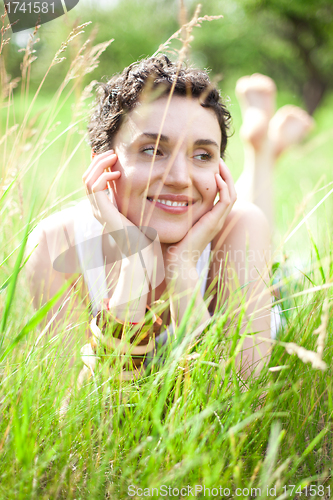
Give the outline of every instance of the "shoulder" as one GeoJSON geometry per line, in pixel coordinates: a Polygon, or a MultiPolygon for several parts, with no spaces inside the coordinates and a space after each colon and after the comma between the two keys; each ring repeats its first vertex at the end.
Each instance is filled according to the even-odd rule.
{"type": "Polygon", "coordinates": [[[251,239],[259,237],[269,241],[270,239],[270,227],[267,218],[262,210],[253,203],[237,200],[229,215],[228,216],[222,229],[212,242],[212,248],[219,247],[227,240],[234,239],[243,239],[248,235],[251,239]]]}
{"type": "Polygon", "coordinates": [[[39,230],[43,230],[47,233],[61,231],[65,227],[70,233],[74,238],[74,222],[77,215],[77,207],[78,206],[74,205],[59,211],[53,213],[39,223],[37,227],[40,226],[39,230]]]}
{"type": "Polygon", "coordinates": [[[31,246],[39,243],[43,241],[47,235],[56,235],[65,229],[73,240],[74,236],[75,205],[73,206],[68,208],[54,213],[50,215],[44,219],[40,221],[30,234],[28,238],[28,244],[31,246]]]}
{"type": "Polygon", "coordinates": [[[240,223],[248,223],[253,221],[257,225],[263,226],[263,229],[269,229],[269,225],[268,220],[264,213],[258,206],[253,203],[244,201],[239,201],[237,200],[235,204],[228,217],[227,222],[232,220],[234,221],[238,221],[238,219],[240,223]]]}

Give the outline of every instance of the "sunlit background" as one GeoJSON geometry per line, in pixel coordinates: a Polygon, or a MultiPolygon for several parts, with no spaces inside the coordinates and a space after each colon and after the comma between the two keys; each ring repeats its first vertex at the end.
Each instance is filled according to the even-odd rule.
{"type": "MultiPolygon", "coordinates": [[[[274,79],[278,88],[277,105],[294,104],[306,109],[315,119],[316,127],[301,145],[294,146],[278,160],[275,171],[274,184],[276,225],[274,229],[275,247],[279,246],[288,229],[297,225],[305,214],[309,212],[331,188],[333,121],[332,103],[333,69],[333,4],[327,0],[304,2],[300,0],[289,2],[282,0],[206,0],[202,6],[201,15],[223,15],[223,19],[205,22],[194,30],[189,56],[191,63],[211,71],[211,77],[218,78],[220,88],[233,117],[233,134],[229,143],[226,159],[236,181],[243,168],[243,148],[239,135],[241,116],[234,90],[238,78],[257,72],[267,75],[274,79]],[[315,188],[320,190],[316,195],[309,195],[315,188]]],[[[21,115],[38,87],[54,55],[75,25],[91,21],[85,32],[74,40],[63,55],[67,59],[52,68],[34,105],[34,112],[44,113],[67,72],[70,62],[88,36],[97,44],[110,39],[114,40],[100,58],[99,66],[81,80],[65,102],[60,101],[56,111],[54,138],[71,123],[74,109],[85,86],[92,80],[102,81],[139,58],[153,54],[180,26],[180,1],[160,0],[81,0],[78,6],[64,16],[42,26],[37,35],[40,40],[34,46],[36,60],[31,64],[29,94],[24,106],[20,98],[20,83],[14,92],[16,117],[21,115]]],[[[81,175],[89,164],[90,154],[85,139],[76,152],[78,139],[83,137],[87,121],[81,113],[79,124],[68,134],[62,135],[42,156],[25,177],[25,201],[32,196],[42,200],[50,189],[44,208],[64,196],[81,188],[81,175]]],[[[32,29],[13,35],[4,52],[7,72],[14,78],[19,78],[23,51],[32,29]]],[[[325,247],[328,242],[327,227],[331,227],[330,198],[307,220],[312,233],[325,247]]],[[[285,249],[305,262],[310,254],[311,244],[309,238],[307,224],[303,225],[289,241],[285,249]]],[[[187,20],[193,15],[197,3],[187,0],[185,5],[187,20]]],[[[180,42],[174,41],[169,50],[180,48],[180,42]]],[[[2,112],[2,123],[7,119],[2,112]]],[[[86,106],[86,117],[90,109],[86,106]]]]}
{"type": "MultiPolygon", "coordinates": [[[[332,421],[333,409],[332,254],[333,62],[333,0],[204,0],[200,14],[225,16],[193,28],[189,62],[211,71],[233,116],[233,131],[225,158],[236,181],[244,165],[244,148],[240,137],[241,111],[234,91],[238,78],[258,72],[273,78],[277,87],[277,108],[291,103],[309,111],[317,124],[303,142],[285,152],[276,162],[273,179],[275,221],[272,225],[273,245],[278,251],[271,275],[281,307],[281,326],[270,362],[270,370],[264,369],[259,380],[244,381],[234,359],[244,339],[241,326],[252,329],[252,316],[246,314],[247,287],[221,303],[213,322],[199,339],[192,336],[192,325],[202,310],[192,302],[175,333],[171,354],[157,360],[158,370],[138,380],[120,382],[120,350],[105,356],[96,373],[80,391],[75,391],[76,379],[82,367],[81,357],[72,367],[68,362],[85,337],[90,318],[84,289],[68,280],[58,294],[59,304],[65,304],[65,288],[71,289],[70,298],[78,298],[79,306],[60,323],[60,332],[55,331],[61,307],[43,295],[44,305],[35,310],[29,288],[33,281],[26,272],[31,254],[24,256],[25,237],[42,219],[85,195],[81,177],[90,164],[91,153],[87,141],[87,122],[95,94],[86,87],[93,81],[103,81],[139,58],[153,54],[195,12],[195,1],[184,0],[185,8],[180,16],[180,0],[81,0],[78,6],[62,17],[40,27],[31,46],[31,31],[14,34],[0,25],[0,499],[129,499],[128,486],[193,485],[226,487],[224,498],[267,498],[268,493],[277,498],[332,498],[332,421]],[[66,347],[66,340],[77,342],[73,350],[66,347]],[[66,399],[70,404],[65,418],[62,412],[66,399]],[[100,65],[95,59],[100,44],[100,65]],[[248,489],[239,497],[236,488],[248,489]],[[286,234],[292,235],[284,245],[286,234]]],[[[182,44],[175,39],[167,49],[175,52],[182,44]]],[[[40,262],[41,273],[50,265],[40,262]]]]}

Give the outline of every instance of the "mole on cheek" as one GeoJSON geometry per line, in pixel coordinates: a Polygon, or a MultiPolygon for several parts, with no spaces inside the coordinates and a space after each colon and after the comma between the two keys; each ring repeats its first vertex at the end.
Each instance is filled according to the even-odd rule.
{"type": "Polygon", "coordinates": [[[209,188],[206,188],[206,190],[209,190],[209,188]]]}

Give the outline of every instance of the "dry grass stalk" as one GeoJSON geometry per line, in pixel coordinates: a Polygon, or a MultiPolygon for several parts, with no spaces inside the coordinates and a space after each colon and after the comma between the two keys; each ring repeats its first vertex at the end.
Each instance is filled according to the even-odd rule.
{"type": "Polygon", "coordinates": [[[317,351],[318,355],[322,358],[324,348],[325,340],[327,334],[327,330],[329,319],[329,305],[328,298],[325,298],[323,303],[321,319],[321,323],[320,325],[313,333],[318,335],[317,343],[317,351]]]}
{"type": "Polygon", "coordinates": [[[288,366],[290,365],[279,365],[281,366],[270,367],[268,370],[268,371],[273,372],[277,372],[290,367],[288,366]]]}
{"type": "MultiPolygon", "coordinates": [[[[19,52],[24,52],[23,60],[20,66],[22,78],[21,79],[21,96],[23,99],[24,93],[27,99],[28,98],[30,77],[31,65],[37,58],[34,54],[37,52],[34,50],[33,46],[41,40],[39,38],[35,39],[36,34],[40,28],[40,25],[36,25],[33,33],[29,37],[26,48],[24,49],[20,49],[19,52]]],[[[20,219],[23,220],[24,218],[23,194],[23,190],[21,181],[18,177],[17,183],[18,187],[18,193],[20,212],[20,219]]],[[[23,143],[22,150],[25,151],[29,150],[31,148],[31,144],[26,142],[26,138],[24,136],[27,132],[30,137],[34,135],[34,131],[29,129],[23,134],[23,143]]]]}
{"type": "MultiPolygon", "coordinates": [[[[201,9],[201,4],[198,4],[195,11],[193,18],[187,23],[182,25],[180,29],[176,31],[173,35],[171,35],[167,41],[160,45],[157,51],[152,55],[155,56],[161,52],[168,52],[167,48],[168,49],[172,40],[179,40],[182,44],[182,48],[177,51],[180,55],[187,51],[188,46],[193,39],[191,33],[194,27],[200,27],[203,21],[210,21],[219,19],[224,17],[222,15],[214,16],[207,16],[199,17],[201,9]],[[186,33],[183,39],[182,33],[186,33]]],[[[180,17],[181,23],[186,17],[186,12],[184,8],[181,9],[180,17]]]]}
{"type": "MultiPolygon", "coordinates": [[[[322,359],[318,352],[308,350],[301,346],[298,346],[295,342],[286,343],[277,341],[272,339],[268,339],[264,337],[259,336],[257,340],[262,340],[270,343],[273,345],[280,345],[284,346],[288,354],[293,354],[297,355],[299,359],[305,363],[311,363],[313,368],[318,369],[324,371],[327,369],[327,365],[322,359]]],[[[278,371],[289,367],[289,365],[283,365],[269,368],[269,372],[278,371]]]]}
{"type": "Polygon", "coordinates": [[[95,46],[89,47],[89,38],[82,46],[77,55],[73,61],[67,75],[66,74],[65,82],[69,81],[68,80],[83,76],[91,72],[98,67],[99,63],[99,58],[102,54],[115,39],[111,39],[105,42],[98,44],[95,46]]]}
{"type": "Polygon", "coordinates": [[[55,56],[52,61],[51,66],[55,65],[61,62],[67,58],[63,57],[59,58],[60,54],[64,53],[67,48],[67,47],[72,40],[81,34],[84,33],[84,28],[92,23],[90,22],[92,21],[85,23],[74,28],[71,32],[64,43],[63,41],[60,47],[60,48],[55,55],[55,56]]]}
{"type": "MultiPolygon", "coordinates": [[[[21,165],[20,169],[23,173],[30,164],[32,159],[35,155],[35,149],[41,146],[45,137],[49,133],[50,123],[43,125],[43,133],[40,142],[36,144],[35,148],[28,147],[31,149],[31,156],[24,162],[19,161],[19,156],[24,149],[25,151],[25,145],[23,144],[21,148],[19,146],[21,143],[23,137],[26,133],[27,125],[31,111],[34,105],[42,87],[52,67],[65,58],[59,58],[60,53],[64,52],[70,42],[76,37],[83,32],[82,29],[91,23],[89,22],[75,28],[69,35],[66,42],[62,43],[60,48],[56,54],[45,74],[29,106],[29,108],[24,117],[23,121],[15,138],[14,144],[12,146],[12,151],[7,161],[8,168],[10,171],[10,166],[16,163],[21,165]]],[[[34,59],[31,56],[31,49],[32,45],[30,45],[30,49],[27,47],[25,54],[26,58],[21,67],[22,72],[27,70],[27,80],[26,84],[28,85],[30,75],[29,73],[29,69],[34,59]]],[[[15,81],[8,83],[9,79],[4,67],[0,74],[2,81],[5,77],[7,88],[9,85],[9,91],[8,96],[10,97],[14,82],[15,81]]],[[[38,27],[36,27],[34,34],[37,34],[38,27]]],[[[3,84],[1,81],[1,89],[3,93],[3,84]]],[[[63,89],[64,85],[61,85],[60,94],[63,89]]],[[[32,44],[32,40],[27,45],[32,44]]],[[[57,98],[59,99],[59,92],[57,98]]]]}
{"type": "MultiPolygon", "coordinates": [[[[9,171],[13,171],[14,175],[17,170],[16,165],[20,165],[20,169],[23,175],[30,166],[31,166],[33,159],[37,157],[36,152],[45,144],[46,138],[54,126],[51,112],[48,123],[43,123],[36,129],[30,130],[29,116],[35,102],[43,84],[53,65],[61,62],[59,55],[64,52],[70,42],[78,36],[83,33],[83,29],[91,22],[75,27],[71,32],[56,54],[45,74],[37,90],[21,124],[18,131],[14,136],[14,143],[12,144],[11,152],[7,161],[7,177],[9,171]],[[19,159],[21,155],[29,150],[31,154],[24,158],[23,162],[19,159]],[[35,134],[35,140],[33,145],[30,138],[35,134]],[[29,139],[28,143],[25,142],[29,139]]],[[[112,42],[106,42],[93,47],[88,45],[89,40],[84,43],[77,56],[73,62],[55,98],[54,109],[63,90],[66,85],[71,78],[82,77],[93,70],[98,64],[98,59],[102,52],[112,42]],[[73,74],[74,67],[76,72],[73,74]]],[[[23,61],[21,65],[22,79],[22,85],[21,94],[28,93],[29,82],[30,78],[30,68],[32,63],[35,59],[33,45],[39,40],[33,40],[39,28],[37,27],[28,42],[27,48],[24,51],[23,61]]],[[[3,64],[0,64],[1,92],[4,96],[10,98],[12,91],[17,85],[19,79],[11,81],[3,64]]],[[[9,134],[7,129],[6,134],[7,138],[9,134]]],[[[21,217],[22,215],[22,205],[21,203],[21,217]]]]}
{"type": "Polygon", "coordinates": [[[9,43],[10,39],[9,37],[7,38],[5,37],[6,33],[10,30],[11,26],[9,22],[6,26],[5,21],[5,19],[7,15],[6,8],[4,14],[1,15],[1,23],[2,25],[0,30],[1,34],[0,49],[0,57],[4,46],[9,43]]]}
{"type": "Polygon", "coordinates": [[[17,124],[15,124],[7,130],[5,134],[1,137],[0,142],[0,146],[16,131],[19,125],[17,124]]]}
{"type": "Polygon", "coordinates": [[[288,354],[295,354],[305,363],[311,363],[313,368],[318,369],[325,371],[327,368],[327,364],[322,360],[320,355],[316,352],[308,350],[303,347],[299,346],[294,342],[284,344],[286,350],[288,354]]]}
{"type": "Polygon", "coordinates": [[[24,52],[23,60],[20,66],[22,78],[21,89],[21,96],[23,96],[25,90],[27,96],[29,91],[30,71],[31,65],[38,57],[33,55],[37,51],[32,47],[41,40],[39,38],[35,39],[35,37],[41,25],[36,25],[33,33],[29,37],[27,45],[25,49],[21,49],[17,52],[24,52]]]}
{"type": "Polygon", "coordinates": [[[0,107],[9,107],[10,103],[3,102],[11,95],[13,90],[17,87],[19,80],[20,82],[20,77],[14,78],[16,79],[11,80],[11,76],[7,73],[3,58],[0,57],[0,107]]]}
{"type": "MultiPolygon", "coordinates": [[[[201,7],[199,3],[191,21],[187,25],[183,26],[173,35],[169,38],[166,44],[162,44],[159,48],[153,55],[154,58],[161,50],[165,51],[165,47],[167,47],[171,40],[175,38],[179,39],[181,41],[182,45],[181,49],[176,51],[178,54],[177,69],[174,80],[169,93],[168,98],[157,139],[152,160],[146,188],[144,195],[145,198],[148,193],[148,189],[152,173],[152,169],[155,161],[157,150],[157,145],[159,144],[162,131],[169,107],[171,99],[173,95],[177,79],[183,63],[186,57],[187,49],[188,49],[193,38],[191,34],[193,27],[198,25],[199,15],[201,7]],[[183,33],[183,29],[185,32],[184,39],[180,35],[183,33]]],[[[171,162],[167,167],[164,175],[162,179],[163,184],[171,167],[171,162]]],[[[153,205],[147,215],[147,222],[148,224],[152,215],[153,205]]],[[[142,225],[144,208],[143,204],[140,216],[140,225],[142,225]]],[[[182,140],[180,137],[175,153],[180,146],[182,140]]]]}

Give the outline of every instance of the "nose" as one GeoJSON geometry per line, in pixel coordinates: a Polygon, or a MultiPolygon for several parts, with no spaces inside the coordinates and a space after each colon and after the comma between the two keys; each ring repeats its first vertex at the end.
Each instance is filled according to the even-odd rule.
{"type": "Polygon", "coordinates": [[[181,190],[190,187],[192,184],[192,166],[191,164],[183,153],[179,152],[173,159],[169,159],[166,166],[166,171],[165,173],[166,177],[164,183],[166,185],[181,190]]]}

